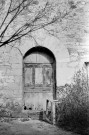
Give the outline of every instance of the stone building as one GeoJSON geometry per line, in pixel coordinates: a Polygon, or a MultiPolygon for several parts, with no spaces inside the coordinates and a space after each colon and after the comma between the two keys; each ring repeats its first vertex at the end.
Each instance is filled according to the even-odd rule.
{"type": "MultiPolygon", "coordinates": [[[[22,105],[23,107],[35,110],[44,109],[46,109],[46,100],[48,99],[53,100],[51,99],[56,99],[56,91],[58,86],[61,86],[66,84],[66,83],[70,84],[74,73],[79,63],[73,62],[71,66],[71,64],[69,55],[67,50],[60,41],[53,37],[48,37],[47,35],[47,37],[44,41],[44,43],[39,45],[37,47],[33,41],[32,43],[30,39],[25,39],[21,44],[21,46],[11,47],[10,46],[2,47],[0,50],[1,57],[0,58],[0,104],[8,102],[9,100],[13,100],[13,101],[22,105]]],[[[83,66],[83,61],[82,64],[83,66]]]]}
{"type": "Polygon", "coordinates": [[[38,45],[40,46],[35,46],[35,43],[33,43],[29,40],[28,39],[24,40],[21,46],[19,47],[14,47],[12,48],[8,46],[6,47],[2,47],[1,50],[0,69],[0,95],[5,97],[5,98],[9,100],[10,98],[20,103],[26,107],[26,108],[41,109],[43,108],[46,109],[46,100],[49,99],[56,99],[56,86],[59,86],[64,84],[70,81],[69,71],[72,72],[67,66],[67,62],[69,61],[69,56],[66,48],[60,45],[59,47],[60,42],[59,42],[54,38],[46,37],[48,38],[44,40],[44,44],[38,45]]]}
{"type": "MultiPolygon", "coordinates": [[[[66,84],[70,84],[72,80],[72,78],[75,72],[79,69],[84,66],[85,62],[89,62],[88,47],[88,36],[89,36],[88,32],[89,26],[84,24],[85,23],[80,23],[81,18],[81,16],[77,26],[76,22],[68,22],[68,25],[71,25],[71,29],[68,30],[68,32],[64,31],[59,34],[59,39],[55,37],[48,34],[47,33],[44,29],[38,30],[33,34],[36,38],[37,43],[32,39],[28,37],[23,37],[19,44],[18,42],[13,46],[14,43],[9,45],[4,46],[0,48],[0,104],[6,105],[8,101],[12,101],[16,104],[20,104],[23,109],[38,110],[46,110],[46,100],[49,99],[49,100],[56,99],[57,87],[62,86],[66,84]],[[77,29],[77,28],[82,27],[82,31],[84,35],[82,38],[82,36],[81,29],[78,32],[77,29]],[[74,37],[74,32],[77,31],[77,37],[74,37]],[[79,25],[83,24],[86,28],[79,25]]],[[[81,14],[85,14],[79,9],[76,14],[81,12],[81,14]]],[[[77,18],[74,19],[77,20],[77,18]]]]}

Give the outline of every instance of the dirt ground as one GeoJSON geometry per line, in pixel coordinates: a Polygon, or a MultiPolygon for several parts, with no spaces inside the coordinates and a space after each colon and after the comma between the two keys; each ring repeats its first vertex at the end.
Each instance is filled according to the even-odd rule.
{"type": "Polygon", "coordinates": [[[22,118],[15,119],[11,120],[13,119],[7,119],[3,118],[5,119],[2,118],[0,121],[0,135],[79,135],[77,134],[76,134],[69,132],[64,131],[55,126],[42,121],[36,120],[32,120],[31,118],[27,119],[20,119],[22,118]]]}

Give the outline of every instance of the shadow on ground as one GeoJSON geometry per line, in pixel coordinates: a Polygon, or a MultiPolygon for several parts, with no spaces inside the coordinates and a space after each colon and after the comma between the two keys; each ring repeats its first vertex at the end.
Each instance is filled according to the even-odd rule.
{"type": "Polygon", "coordinates": [[[57,127],[58,127],[66,131],[70,131],[74,133],[76,133],[82,135],[89,135],[89,128],[83,127],[76,124],[76,126],[75,126],[70,123],[71,124],[67,123],[61,123],[59,124],[58,122],[57,127]]]}

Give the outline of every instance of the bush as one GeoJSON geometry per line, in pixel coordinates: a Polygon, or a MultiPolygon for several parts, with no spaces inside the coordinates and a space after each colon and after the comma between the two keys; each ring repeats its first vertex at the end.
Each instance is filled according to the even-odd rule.
{"type": "Polygon", "coordinates": [[[59,126],[66,127],[67,129],[71,129],[83,134],[85,134],[85,130],[86,132],[89,126],[89,94],[87,84],[87,78],[85,72],[84,74],[84,70],[80,71],[80,69],[74,76],[73,80],[74,80],[73,84],[71,84],[71,88],[70,91],[65,98],[63,98],[61,103],[58,105],[57,110],[57,121],[59,126]]]}
{"type": "Polygon", "coordinates": [[[1,105],[0,108],[0,117],[19,117],[19,116],[21,113],[22,109],[18,102],[14,102],[13,100],[9,98],[9,100],[6,100],[6,105],[5,106],[1,105]]]}

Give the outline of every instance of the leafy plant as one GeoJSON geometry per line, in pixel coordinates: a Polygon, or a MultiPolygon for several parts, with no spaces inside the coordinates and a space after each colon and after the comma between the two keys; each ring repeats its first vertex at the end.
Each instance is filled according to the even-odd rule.
{"type": "Polygon", "coordinates": [[[65,98],[62,99],[62,102],[58,105],[57,110],[57,116],[58,124],[60,127],[60,125],[67,128],[68,129],[76,130],[76,131],[80,133],[85,134],[85,131],[88,129],[89,125],[89,95],[87,81],[87,77],[83,69],[78,71],[77,72],[74,76],[73,81],[73,83],[71,85],[71,89],[70,91],[65,98]]]}

